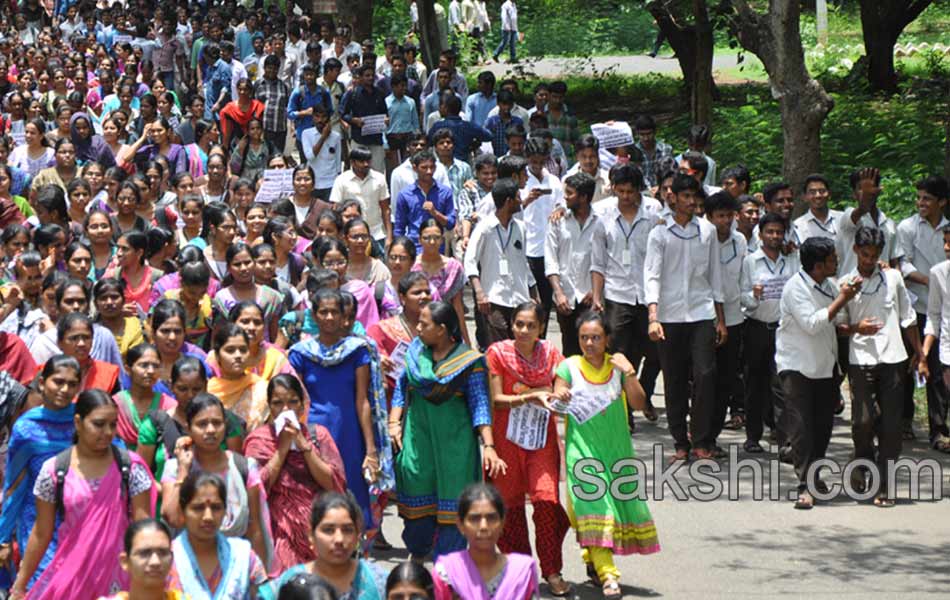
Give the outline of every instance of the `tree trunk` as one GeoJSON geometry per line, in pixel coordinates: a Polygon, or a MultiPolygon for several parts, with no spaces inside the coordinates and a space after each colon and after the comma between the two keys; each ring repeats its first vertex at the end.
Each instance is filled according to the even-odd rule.
{"type": "Polygon", "coordinates": [[[422,53],[422,60],[429,67],[430,72],[435,69],[438,64],[441,47],[441,41],[434,4],[435,0],[422,0],[417,3],[419,10],[419,34],[420,46],[422,53]]]}
{"type": "Polygon", "coordinates": [[[920,15],[923,10],[934,0],[860,0],[860,10],[865,50],[869,60],[868,81],[873,90],[892,92],[897,90],[897,79],[893,54],[895,45],[905,27],[920,15]]]}
{"type": "Polygon", "coordinates": [[[710,125],[712,121],[714,80],[713,82],[712,65],[714,50],[713,29],[708,17],[705,0],[693,0],[693,10],[695,22],[693,41],[696,52],[691,90],[691,119],[693,124],[699,124],[710,125]]]}
{"type": "MultiPolygon", "coordinates": [[[[751,8],[746,0],[735,0],[735,23],[739,40],[743,47],[760,58],[768,73],[773,95],[780,104],[784,142],[783,151],[783,176],[794,189],[799,189],[807,175],[818,171],[821,165],[820,138],[822,123],[835,104],[819,82],[810,77],[805,64],[799,26],[800,4],[786,0],[770,0],[767,13],[761,14],[751,8]]],[[[805,210],[800,199],[796,204],[796,215],[805,210]]]]}
{"type": "Polygon", "coordinates": [[[351,25],[353,33],[351,38],[359,44],[365,39],[372,38],[373,4],[372,0],[337,0],[337,6],[342,21],[351,25]]]}

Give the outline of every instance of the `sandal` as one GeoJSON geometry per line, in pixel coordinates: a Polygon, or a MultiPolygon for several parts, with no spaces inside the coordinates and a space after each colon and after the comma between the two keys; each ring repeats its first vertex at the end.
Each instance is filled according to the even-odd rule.
{"type": "Polygon", "coordinates": [[[873,502],[875,506],[882,508],[890,508],[896,506],[896,499],[890,498],[883,494],[876,496],[873,502]]]}
{"type": "Polygon", "coordinates": [[[564,580],[561,574],[555,574],[546,578],[550,594],[556,597],[565,597],[571,592],[572,586],[564,580]]]}
{"type": "Polygon", "coordinates": [[[744,428],[745,424],[745,420],[744,415],[739,414],[731,416],[731,419],[726,422],[723,428],[729,430],[740,430],[744,428]]]}
{"type": "Polygon", "coordinates": [[[814,506],[814,497],[808,492],[806,491],[799,494],[798,498],[794,505],[794,509],[805,510],[811,510],[814,506]]]}
{"type": "Polygon", "coordinates": [[[950,454],[950,438],[945,437],[941,437],[937,439],[932,443],[933,449],[946,454],[950,454]]]}
{"type": "Polygon", "coordinates": [[[902,433],[902,440],[907,441],[912,441],[916,440],[916,435],[911,424],[908,424],[904,426],[902,433]]]}
{"type": "Polygon", "coordinates": [[[652,403],[648,403],[645,409],[642,411],[644,416],[648,421],[652,422],[656,422],[658,419],[658,415],[655,408],[652,403]]]}
{"type": "Polygon", "coordinates": [[[615,579],[609,577],[603,584],[602,589],[604,598],[609,599],[620,599],[623,595],[619,582],[615,579]]]}

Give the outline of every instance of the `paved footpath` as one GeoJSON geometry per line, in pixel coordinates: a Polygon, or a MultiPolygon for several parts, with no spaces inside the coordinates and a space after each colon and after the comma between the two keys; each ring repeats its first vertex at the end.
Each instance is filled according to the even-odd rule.
{"type": "MultiPolygon", "coordinates": [[[[502,56],[502,62],[494,62],[478,67],[474,67],[472,71],[490,70],[499,78],[509,75],[531,74],[544,78],[572,75],[581,76],[607,72],[619,75],[629,75],[654,73],[680,77],[681,71],[678,61],[668,54],[654,59],[646,55],[637,55],[584,57],[522,58],[520,62],[512,65],[507,63],[507,59],[502,56]]],[[[714,56],[713,67],[714,71],[728,69],[738,66],[736,52],[719,52],[714,56]]]]}
{"type": "MultiPolygon", "coordinates": [[[[618,557],[617,563],[622,573],[625,597],[701,598],[705,600],[744,598],[946,598],[950,592],[950,505],[945,499],[909,501],[907,477],[902,477],[897,507],[883,509],[841,498],[807,511],[794,510],[789,499],[770,501],[769,475],[765,476],[763,501],[753,500],[753,479],[747,474],[740,476],[737,501],[723,498],[711,501],[674,499],[670,486],[664,489],[664,498],[659,501],[651,483],[649,504],[658,530],[662,551],[650,556],[618,557]]],[[[647,473],[653,475],[654,444],[661,444],[665,455],[659,464],[664,466],[672,448],[665,418],[662,386],[654,399],[661,417],[654,425],[639,417],[633,438],[636,452],[647,465],[647,473]]],[[[601,598],[600,590],[588,581],[572,531],[564,541],[564,577],[575,585],[575,599],[601,598]]],[[[384,523],[385,535],[398,549],[379,558],[382,567],[387,568],[408,557],[400,538],[402,523],[391,506],[384,523]]],[[[851,452],[850,414],[848,410],[836,420],[829,455],[843,464],[851,452]]],[[[930,458],[938,460],[946,474],[944,487],[950,490],[950,457],[929,450],[924,442],[905,443],[903,455],[914,459],[930,458]]],[[[795,478],[791,466],[780,465],[777,479],[782,497],[794,492],[795,478]]],[[[740,460],[751,458],[740,449],[744,435],[725,431],[719,442],[727,449],[734,444],[740,460]]],[[[690,490],[699,485],[683,468],[674,478],[690,490]]],[[[921,478],[922,494],[929,498],[933,489],[928,475],[921,478]]],[[[559,341],[556,321],[552,319],[552,338],[559,341]]],[[[727,482],[727,473],[718,478],[727,482]]]]}

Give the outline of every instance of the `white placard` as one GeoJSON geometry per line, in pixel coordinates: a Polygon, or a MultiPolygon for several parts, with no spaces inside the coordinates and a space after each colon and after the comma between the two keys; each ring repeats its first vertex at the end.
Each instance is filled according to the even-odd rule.
{"type": "Polygon", "coordinates": [[[128,34],[117,34],[113,36],[113,45],[118,46],[124,43],[131,43],[133,40],[133,36],[128,34]]]}
{"type": "Polygon", "coordinates": [[[360,130],[360,135],[364,136],[382,134],[386,128],[385,118],[386,120],[386,114],[379,114],[377,115],[369,115],[362,118],[363,124],[360,130]]]}
{"type": "Polygon", "coordinates": [[[525,450],[537,450],[542,448],[546,445],[547,439],[548,420],[551,416],[549,411],[533,404],[526,404],[510,410],[506,434],[507,439],[525,450]]]}
{"type": "Polygon", "coordinates": [[[254,201],[266,203],[270,203],[284,196],[292,195],[293,191],[293,169],[265,169],[262,183],[254,201]]]}
{"type": "Polygon", "coordinates": [[[604,123],[599,123],[591,125],[591,132],[600,142],[601,148],[608,149],[632,145],[634,140],[631,128],[627,122],[620,121],[616,121],[608,124],[604,123]]]}
{"type": "Polygon", "coordinates": [[[583,390],[572,391],[570,402],[564,403],[559,401],[554,403],[554,409],[559,412],[570,414],[578,424],[583,424],[591,418],[607,408],[615,399],[609,394],[602,393],[598,394],[583,390]]]}
{"type": "Polygon", "coordinates": [[[394,368],[386,374],[387,376],[395,380],[398,380],[405,368],[405,355],[409,346],[408,342],[400,341],[391,353],[389,358],[393,362],[394,368]]]}
{"type": "Polygon", "coordinates": [[[783,292],[784,286],[788,280],[788,277],[782,276],[777,276],[772,278],[764,280],[761,285],[763,285],[763,291],[762,300],[780,300],[783,292]]]}

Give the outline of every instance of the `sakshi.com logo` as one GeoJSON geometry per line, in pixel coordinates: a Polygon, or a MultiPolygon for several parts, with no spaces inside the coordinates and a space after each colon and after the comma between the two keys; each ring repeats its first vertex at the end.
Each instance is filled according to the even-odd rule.
{"type": "MultiPolygon", "coordinates": [[[[573,476],[572,492],[581,500],[596,501],[608,495],[618,501],[641,500],[713,501],[723,499],[736,501],[747,495],[758,501],[796,500],[800,492],[797,480],[790,484],[788,477],[792,467],[782,464],[778,458],[768,460],[739,457],[739,447],[730,445],[727,460],[717,461],[707,459],[670,463],[665,459],[664,444],[653,444],[653,460],[648,463],[636,457],[625,458],[609,464],[594,457],[581,458],[568,466],[573,476]]],[[[889,461],[883,469],[869,459],[856,459],[844,463],[827,458],[818,459],[810,464],[805,479],[807,491],[818,501],[827,501],[844,496],[857,502],[870,501],[885,489],[892,498],[896,494],[914,501],[936,501],[942,498],[943,470],[939,461],[928,458],[918,460],[906,457],[889,461]]]]}

